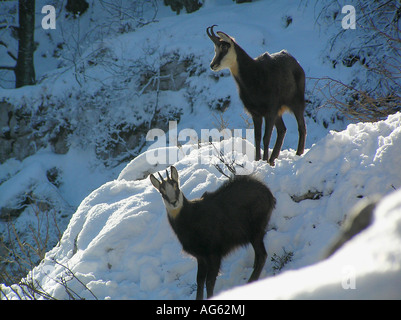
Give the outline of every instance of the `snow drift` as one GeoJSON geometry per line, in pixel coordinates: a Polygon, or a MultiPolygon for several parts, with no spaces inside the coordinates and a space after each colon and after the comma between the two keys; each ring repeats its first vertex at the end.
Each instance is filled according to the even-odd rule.
{"type": "MultiPolygon", "coordinates": [[[[263,162],[252,162],[254,174],[269,186],[278,202],[264,239],[269,258],[291,252],[291,258],[279,268],[268,258],[259,282],[223,294],[216,298],[285,298],[400,298],[401,240],[401,193],[397,192],[383,199],[375,212],[374,224],[349,242],[328,260],[318,263],[352,207],[361,199],[377,194],[383,196],[391,193],[401,185],[400,157],[401,153],[401,112],[379,122],[351,124],[343,132],[332,132],[313,146],[301,157],[296,156],[294,150],[283,150],[274,168],[263,162]],[[344,278],[355,279],[355,289],[343,290],[344,278]],[[281,270],[281,275],[273,275],[281,270]]],[[[116,180],[108,182],[93,192],[80,204],[57,247],[46,254],[46,259],[28,275],[46,292],[57,299],[68,299],[73,291],[76,297],[106,299],[194,299],[196,290],[196,261],[183,252],[168,223],[164,206],[159,194],[145,177],[151,172],[164,169],[169,165],[149,165],[141,156],[129,163],[116,180]]],[[[179,171],[182,190],[189,199],[199,197],[206,191],[215,190],[226,178],[218,172],[211,162],[204,164],[199,157],[212,154],[210,145],[192,149],[174,165],[179,171]]],[[[253,253],[251,247],[236,251],[223,261],[220,275],[216,281],[215,294],[244,284],[252,269],[253,253]]],[[[17,298],[18,286],[1,288],[8,298],[17,298]]],[[[236,154],[236,161],[252,161],[244,155],[236,154]]]]}
{"type": "Polygon", "coordinates": [[[384,198],[379,204],[374,213],[374,222],[368,229],[352,240],[341,250],[329,259],[309,267],[294,271],[288,271],[276,277],[264,280],[257,283],[229,291],[220,295],[216,299],[310,299],[401,299],[401,291],[399,285],[401,281],[401,192],[398,191],[384,198]]]}
{"type": "MultiPolygon", "coordinates": [[[[234,82],[228,71],[215,73],[208,67],[213,55],[213,46],[206,34],[206,27],[218,23],[220,28],[237,39],[238,43],[253,57],[266,51],[275,52],[286,49],[297,57],[311,81],[307,81],[307,123],[308,131],[307,148],[325,136],[329,129],[344,130],[347,124],[333,109],[320,107],[323,98],[312,79],[329,76],[348,83],[356,73],[357,65],[352,68],[341,66],[333,67],[326,57],[325,48],[329,40],[342,27],[339,20],[323,29],[316,24],[316,13],[323,9],[324,4],[260,1],[238,5],[231,0],[209,0],[197,13],[178,15],[160,3],[156,21],[135,30],[132,19],[118,19],[110,25],[112,11],[131,1],[123,1],[111,11],[105,9],[105,2],[92,1],[90,11],[76,19],[63,14],[62,1],[58,1],[57,29],[44,31],[39,25],[43,16],[37,9],[35,39],[39,45],[35,53],[35,65],[38,84],[17,89],[0,89],[0,239],[0,249],[8,247],[16,239],[7,232],[9,216],[26,245],[37,246],[29,231],[37,217],[29,204],[32,199],[48,208],[50,216],[56,215],[57,224],[42,231],[57,234],[64,231],[73,213],[88,194],[117,176],[132,158],[140,156],[147,146],[145,137],[149,129],[167,130],[168,121],[177,120],[178,131],[188,129],[196,131],[199,137],[203,130],[218,128],[251,128],[251,119],[245,114],[234,82]],[[282,24],[287,17],[292,19],[291,25],[282,24]],[[79,49],[80,55],[70,56],[79,49]]],[[[288,129],[283,148],[296,146],[298,136],[296,121],[292,115],[286,113],[284,120],[288,129]]],[[[15,16],[17,1],[10,1],[0,9],[7,16],[15,16]]],[[[1,46],[0,65],[15,64],[6,52],[8,48],[1,46]]],[[[139,171],[124,177],[127,181],[147,177],[148,171],[139,171]]],[[[17,252],[12,256],[1,255],[9,273],[10,260],[16,260],[17,252]]],[[[45,244],[49,250],[56,244],[59,237],[55,236],[45,244]]],[[[36,0],[36,8],[49,4],[44,0],[36,0]]],[[[4,42],[18,44],[10,35],[4,42]]],[[[146,17],[152,18],[154,10],[146,10],[146,17]]],[[[162,166],[150,170],[163,170],[162,166]]],[[[205,184],[205,189],[214,187],[205,184]]]]}

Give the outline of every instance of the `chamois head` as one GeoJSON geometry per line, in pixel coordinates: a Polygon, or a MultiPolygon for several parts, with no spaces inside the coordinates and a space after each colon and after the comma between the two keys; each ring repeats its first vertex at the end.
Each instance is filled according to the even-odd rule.
{"type": "Polygon", "coordinates": [[[217,25],[212,26],[207,28],[206,32],[207,34],[214,44],[215,50],[215,55],[209,67],[214,71],[219,71],[227,68],[234,73],[237,67],[237,63],[236,54],[234,46],[235,44],[234,39],[229,36],[223,32],[217,30],[217,36],[212,29],[217,25]]]}
{"type": "Polygon", "coordinates": [[[159,172],[160,182],[152,173],[150,176],[150,180],[153,186],[161,193],[165,206],[170,217],[175,218],[179,213],[183,205],[183,195],[179,188],[179,179],[177,169],[173,166],[171,166],[171,179],[166,168],[166,174],[167,178],[165,181],[159,172]]]}

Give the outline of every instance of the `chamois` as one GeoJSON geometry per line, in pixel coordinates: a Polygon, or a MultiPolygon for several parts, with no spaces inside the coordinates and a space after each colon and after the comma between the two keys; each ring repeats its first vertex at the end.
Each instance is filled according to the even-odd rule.
{"type": "Polygon", "coordinates": [[[254,126],[255,148],[256,146],[255,160],[261,160],[260,146],[263,117],[265,121],[265,131],[263,139],[264,149],[263,160],[269,161],[270,165],[274,166],[275,159],[279,156],[286,131],[282,116],[285,111],[290,111],[294,114],[298,124],[299,140],[296,154],[300,155],[304,153],[306,134],[306,128],[304,116],[305,104],[305,72],[294,57],[284,50],[273,54],[265,53],[254,59],[249,56],[235,41],[234,39],[223,32],[219,31],[215,34],[213,29],[216,25],[206,28],[207,34],[214,44],[215,48],[215,55],[210,65],[213,72],[228,68],[237,83],[240,98],[253,120],[254,126]],[[272,132],[274,125],[277,130],[277,140],[269,160],[268,156],[268,149],[272,132]]]}
{"type": "Polygon", "coordinates": [[[227,182],[214,192],[205,192],[200,199],[187,200],[180,189],[178,173],[175,167],[171,165],[171,179],[166,168],[167,179],[165,181],[159,172],[160,182],[152,173],[150,177],[151,183],[161,193],[167,212],[169,222],[178,239],[183,246],[183,250],[196,258],[198,266],[197,275],[197,289],[196,300],[202,300],[203,296],[205,281],[208,299],[212,296],[216,279],[220,268],[222,258],[234,249],[251,243],[255,252],[254,269],[248,281],[252,282],[258,279],[267,258],[267,254],[263,240],[271,214],[275,206],[276,200],[267,186],[261,182],[250,176],[237,176],[227,182]]]}

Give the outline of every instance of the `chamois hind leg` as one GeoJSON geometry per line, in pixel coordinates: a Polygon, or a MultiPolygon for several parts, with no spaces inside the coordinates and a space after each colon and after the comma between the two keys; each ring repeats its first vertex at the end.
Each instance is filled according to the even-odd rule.
{"type": "Polygon", "coordinates": [[[198,265],[197,276],[197,292],[196,299],[199,300],[203,300],[203,295],[205,282],[207,274],[207,270],[208,268],[206,260],[202,258],[197,258],[198,265]]]}
{"type": "Polygon", "coordinates": [[[294,110],[294,114],[298,124],[299,139],[297,151],[296,155],[302,155],[304,151],[305,146],[306,134],[306,126],[304,116],[305,103],[299,105],[298,109],[294,110]]]}
{"type": "Polygon", "coordinates": [[[280,115],[276,120],[275,125],[275,126],[277,130],[277,137],[275,145],[270,158],[269,162],[271,166],[274,166],[275,159],[278,158],[279,154],[281,150],[286,132],[286,128],[282,118],[280,115]]]}
{"type": "Polygon", "coordinates": [[[207,274],[206,281],[207,299],[208,298],[212,297],[217,276],[220,269],[221,261],[221,257],[217,256],[212,256],[208,258],[208,270],[207,274]]]}
{"type": "Polygon", "coordinates": [[[254,269],[248,281],[248,283],[252,282],[253,281],[258,280],[267,258],[267,253],[263,241],[264,235],[262,232],[261,236],[258,237],[253,241],[251,243],[254,249],[255,253],[254,269]]]}

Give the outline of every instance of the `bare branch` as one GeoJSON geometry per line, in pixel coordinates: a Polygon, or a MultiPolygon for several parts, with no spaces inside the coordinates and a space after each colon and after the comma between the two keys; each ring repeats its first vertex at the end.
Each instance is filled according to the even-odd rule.
{"type": "Polygon", "coordinates": [[[376,121],[382,119],[395,112],[401,107],[401,98],[397,93],[387,94],[379,93],[372,90],[371,92],[360,90],[351,85],[329,77],[317,78],[309,77],[309,79],[317,81],[316,82],[313,90],[317,90],[325,97],[326,101],[322,106],[333,107],[339,110],[344,115],[351,120],[364,121],[376,121]]]}
{"type": "Polygon", "coordinates": [[[15,61],[17,61],[17,57],[10,51],[7,51],[7,54],[15,61]]]}
{"type": "Polygon", "coordinates": [[[0,66],[0,70],[7,70],[14,71],[15,69],[15,65],[14,67],[8,66],[0,66]]]}
{"type": "MultiPolygon", "coordinates": [[[[78,281],[86,290],[88,290],[95,299],[95,300],[99,300],[98,299],[94,293],[78,278],[70,268],[65,265],[62,264],[54,259],[53,261],[58,265],[62,266],[64,268],[68,271],[68,275],[69,275],[74,279],[78,281]]],[[[78,296],[78,294],[74,292],[74,294],[78,296]]],[[[63,279],[64,281],[66,280],[64,279],[63,279]]]]}

